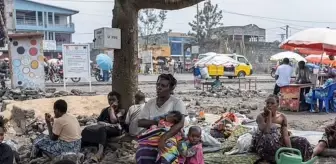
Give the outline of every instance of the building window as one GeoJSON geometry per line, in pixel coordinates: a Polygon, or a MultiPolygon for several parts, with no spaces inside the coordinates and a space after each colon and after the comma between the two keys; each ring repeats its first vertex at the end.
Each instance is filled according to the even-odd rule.
{"type": "Polygon", "coordinates": [[[54,40],[53,33],[54,32],[49,32],[49,36],[48,40],[54,40]]]}
{"type": "Polygon", "coordinates": [[[54,16],[55,20],[55,24],[60,24],[60,16],[56,15],[54,16]]]}

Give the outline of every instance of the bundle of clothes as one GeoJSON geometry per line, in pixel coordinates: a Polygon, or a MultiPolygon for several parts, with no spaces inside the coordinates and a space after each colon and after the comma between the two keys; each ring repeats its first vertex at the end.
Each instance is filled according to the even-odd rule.
{"type": "Polygon", "coordinates": [[[238,114],[240,113],[227,112],[223,114],[220,119],[219,119],[213,124],[211,129],[210,132],[211,136],[212,136],[215,138],[225,138],[225,139],[231,136],[232,133],[237,127],[238,126],[251,121],[252,120],[248,119],[245,115],[238,114]]]}

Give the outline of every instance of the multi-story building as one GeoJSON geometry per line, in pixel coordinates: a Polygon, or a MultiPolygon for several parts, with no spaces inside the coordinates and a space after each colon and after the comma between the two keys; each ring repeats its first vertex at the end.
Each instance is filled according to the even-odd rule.
{"type": "Polygon", "coordinates": [[[15,32],[17,33],[24,32],[39,32],[44,33],[44,40],[52,40],[56,42],[56,50],[51,51],[47,50],[45,52],[45,56],[55,57],[57,54],[62,52],[62,44],[72,43],[72,35],[75,31],[75,27],[72,21],[72,16],[80,11],[77,11],[51,5],[28,0],[14,0],[14,12],[13,12],[15,32]]]}
{"type": "Polygon", "coordinates": [[[188,57],[192,56],[191,55],[189,51],[191,50],[187,50],[187,46],[189,46],[197,40],[195,38],[183,33],[170,32],[166,32],[166,33],[157,34],[149,36],[145,36],[139,37],[139,49],[143,49],[144,45],[146,45],[146,47],[159,47],[157,46],[163,47],[165,47],[161,49],[166,49],[167,46],[170,47],[170,51],[165,51],[165,53],[169,53],[171,54],[161,55],[164,56],[170,56],[176,59],[183,58],[184,56],[188,57]]]}
{"type": "Polygon", "coordinates": [[[253,42],[265,42],[266,38],[266,30],[257,26],[258,25],[252,24],[248,24],[250,25],[242,26],[228,26],[220,27],[212,29],[211,39],[218,39],[223,37],[224,36],[229,41],[234,41],[253,42]]]}

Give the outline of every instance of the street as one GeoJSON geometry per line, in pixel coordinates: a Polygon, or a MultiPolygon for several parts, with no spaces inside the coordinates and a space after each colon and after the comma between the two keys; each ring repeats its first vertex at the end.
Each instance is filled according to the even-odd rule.
{"type": "MultiPolygon", "coordinates": [[[[153,82],[155,82],[156,81],[159,74],[148,75],[144,75],[140,74],[142,75],[138,75],[138,79],[140,83],[153,82]]],[[[177,80],[179,82],[193,82],[194,78],[192,74],[188,73],[190,74],[175,74],[174,76],[177,80]]],[[[255,77],[258,79],[256,80],[261,80],[265,81],[266,80],[272,81],[273,80],[271,76],[267,74],[259,74],[261,75],[247,76],[250,77],[255,77]]],[[[111,80],[109,83],[103,82],[97,82],[95,78],[93,77],[91,77],[91,81],[93,85],[97,85],[101,84],[102,85],[111,83],[111,80]]],[[[85,83],[89,82],[87,80],[82,78],[80,82],[77,83],[80,85],[80,83],[85,83]]],[[[220,79],[224,79],[226,81],[230,81],[233,79],[228,79],[227,77],[223,77],[220,79]]],[[[69,81],[68,79],[67,84],[73,84],[74,82],[73,83],[70,79],[69,81]]],[[[47,85],[52,85],[53,83],[49,81],[48,80],[47,85]]]]}

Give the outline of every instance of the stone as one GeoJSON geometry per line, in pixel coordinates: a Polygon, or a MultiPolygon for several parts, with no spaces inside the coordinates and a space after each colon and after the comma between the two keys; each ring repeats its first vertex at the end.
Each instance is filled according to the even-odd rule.
{"type": "Polygon", "coordinates": [[[82,91],[78,89],[73,89],[69,92],[77,96],[81,95],[82,91]]]}
{"type": "Polygon", "coordinates": [[[248,109],[242,109],[238,111],[240,112],[238,113],[246,115],[247,114],[251,113],[252,112],[248,109]]]}
{"type": "Polygon", "coordinates": [[[12,89],[10,92],[13,94],[21,95],[21,89],[17,88],[16,89],[12,89]]]}
{"type": "Polygon", "coordinates": [[[45,96],[47,98],[53,98],[54,96],[54,94],[52,93],[46,93],[45,96]]]}
{"type": "Polygon", "coordinates": [[[56,92],[56,88],[46,88],[45,91],[47,93],[51,93],[52,94],[56,92]]]}
{"type": "Polygon", "coordinates": [[[250,104],[250,109],[253,110],[257,110],[258,109],[258,105],[256,104],[252,104],[251,106],[250,104]]]}
{"type": "Polygon", "coordinates": [[[196,106],[200,106],[201,105],[200,101],[196,100],[195,104],[196,106]]]}
{"type": "Polygon", "coordinates": [[[3,100],[2,103],[1,111],[5,111],[7,106],[8,105],[16,101],[12,100],[3,100]]]}
{"type": "Polygon", "coordinates": [[[31,90],[25,89],[27,90],[23,90],[23,93],[27,95],[38,95],[39,93],[39,91],[37,90],[31,90]]]}

